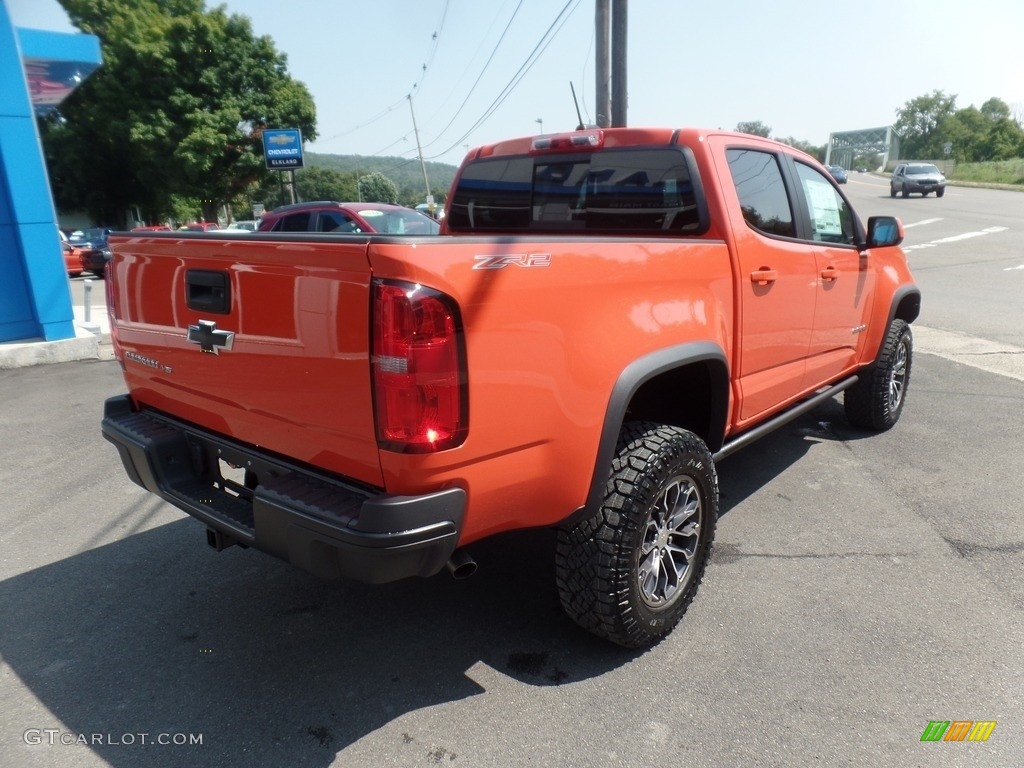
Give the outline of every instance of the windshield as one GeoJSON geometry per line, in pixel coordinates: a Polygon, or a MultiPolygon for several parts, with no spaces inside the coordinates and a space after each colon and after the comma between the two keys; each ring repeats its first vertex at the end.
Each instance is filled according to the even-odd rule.
{"type": "Polygon", "coordinates": [[[439,230],[439,224],[434,220],[413,210],[384,211],[373,209],[359,210],[358,213],[377,233],[417,235],[430,235],[437,234],[439,230]]]}
{"type": "Polygon", "coordinates": [[[373,227],[375,232],[380,232],[386,234],[436,234],[441,225],[429,217],[410,209],[406,209],[394,211],[381,211],[372,208],[364,211],[355,211],[373,227]]]}
{"type": "Polygon", "coordinates": [[[106,230],[101,228],[88,228],[81,230],[76,230],[70,235],[69,240],[74,243],[93,242],[98,242],[106,240],[106,230]]]}
{"type": "Polygon", "coordinates": [[[907,171],[908,174],[939,174],[940,172],[936,166],[931,164],[917,164],[913,165],[909,165],[907,171]]]}

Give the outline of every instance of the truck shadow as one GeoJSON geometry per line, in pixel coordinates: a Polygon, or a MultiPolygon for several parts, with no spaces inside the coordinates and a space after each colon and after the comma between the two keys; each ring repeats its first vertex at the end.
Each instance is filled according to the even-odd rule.
{"type": "Polygon", "coordinates": [[[874,433],[854,428],[847,422],[841,397],[826,401],[815,409],[723,460],[718,465],[720,492],[720,517],[725,515],[774,478],[799,461],[816,443],[838,441],[845,442],[872,437],[874,433]]]}
{"type": "MultiPolygon", "coordinates": [[[[102,545],[0,582],[0,656],[48,714],[26,714],[21,730],[60,729],[59,736],[37,735],[35,750],[66,749],[58,739],[86,739],[93,754],[110,766],[169,765],[328,766],[348,747],[373,732],[377,740],[395,740],[388,754],[404,763],[432,763],[451,758],[441,733],[428,742],[420,717],[412,725],[402,724],[404,715],[439,705],[457,706],[493,688],[558,686],[586,680],[625,666],[640,655],[607,644],[578,629],[561,611],[554,583],[554,534],[550,531],[521,531],[472,546],[481,568],[471,579],[457,582],[446,575],[380,586],[318,580],[270,557],[235,547],[219,555],[205,547],[203,527],[140,493],[139,509],[111,509],[111,519],[155,516],[175,521],[102,545]],[[203,742],[189,745],[154,745],[160,735],[203,742]]],[[[831,402],[722,462],[720,467],[723,515],[807,453],[818,440],[857,439],[843,420],[841,403],[831,402]]]]}
{"type": "Polygon", "coordinates": [[[473,547],[481,568],[473,578],[457,582],[447,575],[380,586],[321,581],[265,555],[234,548],[219,555],[203,546],[203,526],[185,518],[0,582],[3,629],[0,633],[1,657],[50,714],[52,722],[25,721],[23,729],[59,729],[68,735],[44,736],[30,750],[68,749],[45,739],[84,739],[109,766],[172,765],[328,766],[355,741],[392,723],[394,754],[406,753],[408,762],[439,762],[444,735],[427,744],[421,732],[405,733],[395,721],[416,710],[470,698],[495,685],[554,686],[591,678],[623,665],[638,656],[588,636],[562,614],[554,584],[553,534],[530,530],[473,547]],[[200,737],[202,745],[153,745],[161,733],[178,740],[200,737]]]}

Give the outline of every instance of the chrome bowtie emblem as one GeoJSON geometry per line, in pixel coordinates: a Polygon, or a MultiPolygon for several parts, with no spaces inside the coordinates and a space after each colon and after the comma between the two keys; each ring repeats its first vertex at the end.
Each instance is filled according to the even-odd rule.
{"type": "Polygon", "coordinates": [[[218,330],[214,321],[200,320],[198,325],[190,325],[186,337],[189,342],[198,344],[203,352],[218,355],[221,349],[228,350],[232,349],[235,333],[228,331],[218,330]]]}

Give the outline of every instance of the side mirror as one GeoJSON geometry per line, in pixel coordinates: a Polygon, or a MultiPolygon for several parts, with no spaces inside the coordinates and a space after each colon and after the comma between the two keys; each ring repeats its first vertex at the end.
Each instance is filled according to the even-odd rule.
{"type": "Polygon", "coordinates": [[[904,240],[904,232],[902,224],[898,218],[891,216],[873,216],[868,219],[867,236],[867,247],[885,247],[899,245],[904,240]]]}

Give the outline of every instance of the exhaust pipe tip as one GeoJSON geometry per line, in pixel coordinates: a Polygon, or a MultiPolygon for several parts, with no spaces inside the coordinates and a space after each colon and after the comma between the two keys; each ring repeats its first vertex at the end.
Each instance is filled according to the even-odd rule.
{"type": "Polygon", "coordinates": [[[460,548],[456,550],[446,564],[446,568],[455,579],[463,579],[467,578],[475,573],[478,567],[476,562],[466,550],[460,548]]]}

